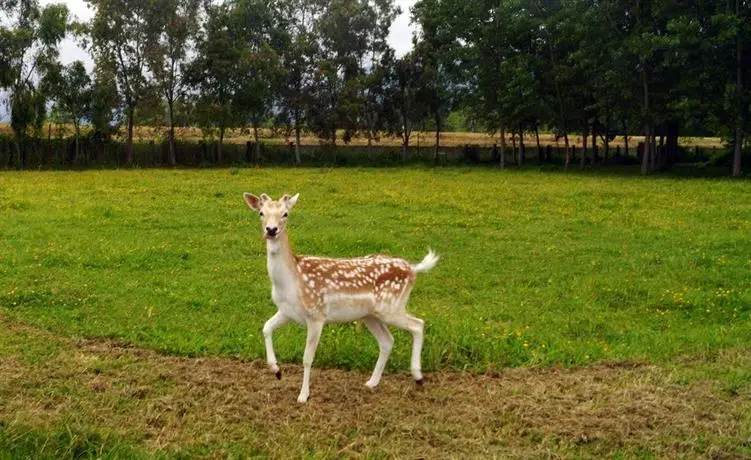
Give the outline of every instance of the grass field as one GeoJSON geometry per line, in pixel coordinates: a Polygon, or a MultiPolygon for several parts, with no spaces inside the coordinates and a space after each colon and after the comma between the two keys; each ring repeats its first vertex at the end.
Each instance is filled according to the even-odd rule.
{"type": "Polygon", "coordinates": [[[56,172],[3,172],[0,182],[0,449],[22,455],[70,456],[76,453],[112,456],[164,454],[307,456],[604,456],[750,456],[751,452],[751,192],[748,181],[633,176],[614,174],[414,168],[408,169],[249,169],[56,172]],[[302,193],[290,220],[292,243],[299,253],[350,256],[381,252],[419,261],[429,245],[443,256],[436,270],[419,277],[408,310],[426,320],[425,389],[415,389],[408,379],[409,336],[395,331],[396,346],[380,389],[370,393],[363,385],[379,351],[366,329],[358,325],[327,326],[314,365],[310,404],[303,409],[296,405],[305,330],[290,325],[274,335],[277,354],[287,377],[279,384],[263,368],[262,324],[273,312],[258,221],[241,200],[241,192],[302,193]]]}

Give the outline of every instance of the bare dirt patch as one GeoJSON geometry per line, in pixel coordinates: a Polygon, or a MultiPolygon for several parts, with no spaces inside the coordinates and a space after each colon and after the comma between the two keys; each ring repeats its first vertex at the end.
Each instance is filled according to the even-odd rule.
{"type": "Polygon", "coordinates": [[[687,455],[742,458],[748,451],[748,395],[729,397],[715,394],[710,381],[684,385],[673,383],[669,370],[651,365],[600,365],[577,369],[509,369],[501,374],[479,375],[449,371],[427,374],[425,387],[416,387],[408,373],[387,374],[375,392],[364,387],[368,374],[314,367],[310,402],[304,406],[295,402],[303,370],[297,365],[285,365],[280,382],[260,362],[226,358],[190,358],[169,356],[108,341],[64,339],[0,319],[0,335],[26,334],[29,340],[58,342],[62,350],[51,358],[29,363],[10,355],[0,357],[0,394],[6,398],[0,406],[0,421],[44,428],[60,422],[111,432],[149,451],[184,451],[219,457],[238,452],[284,457],[308,455],[339,456],[376,456],[416,458],[498,456],[522,457],[653,453],[659,456],[687,455]]]}

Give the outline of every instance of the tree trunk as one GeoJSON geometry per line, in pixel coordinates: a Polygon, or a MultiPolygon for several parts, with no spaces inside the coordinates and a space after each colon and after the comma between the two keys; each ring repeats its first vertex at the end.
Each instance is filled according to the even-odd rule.
{"type": "Polygon", "coordinates": [[[126,145],[126,165],[132,165],[134,160],[133,151],[133,138],[134,116],[135,108],[131,106],[128,109],[127,114],[128,122],[126,145]]]}
{"type": "MultiPolygon", "coordinates": [[[[641,174],[648,174],[649,170],[651,151],[651,134],[652,128],[651,123],[648,121],[645,124],[645,136],[644,149],[641,168],[641,174]]],[[[643,102],[643,106],[644,116],[648,119],[649,115],[649,95],[646,71],[644,67],[644,63],[642,63],[642,70],[643,102]]]]}
{"type": "Polygon", "coordinates": [[[402,130],[403,128],[402,134],[401,157],[401,161],[406,163],[408,150],[409,148],[410,136],[411,133],[406,123],[408,123],[404,117],[401,118],[403,119],[402,126],[402,130]]]}
{"type": "Polygon", "coordinates": [[[333,164],[335,167],[337,160],[337,155],[336,144],[337,134],[336,127],[334,127],[332,131],[332,158],[333,164]]]}
{"type": "Polygon", "coordinates": [[[21,148],[21,144],[19,138],[18,134],[14,135],[14,144],[16,156],[15,163],[16,169],[22,169],[23,165],[21,148]]]}
{"type": "Polygon", "coordinates": [[[298,119],[296,115],[295,122],[295,160],[297,165],[301,164],[300,150],[300,146],[301,128],[298,119]]]}
{"type": "Polygon", "coordinates": [[[604,155],[603,164],[608,164],[610,146],[609,133],[608,129],[606,127],[604,134],[605,134],[604,141],[604,155]]]}
{"type": "Polygon", "coordinates": [[[679,123],[672,121],[667,124],[666,136],[665,159],[665,167],[668,168],[672,167],[677,158],[678,150],[678,145],[679,123]]]}
{"type": "Polygon", "coordinates": [[[521,167],[524,165],[525,155],[524,134],[523,129],[520,125],[519,130],[520,147],[519,150],[519,166],[521,167]]]}
{"type": "Polygon", "coordinates": [[[542,163],[542,152],[540,143],[539,132],[538,124],[536,123],[535,122],[534,129],[536,138],[537,154],[537,163],[540,164],[542,163]]]}
{"type": "Polygon", "coordinates": [[[584,169],[585,168],[585,164],[587,152],[587,140],[589,135],[589,131],[586,125],[584,130],[583,137],[583,146],[581,154],[580,169],[584,169]]]}
{"type": "Polygon", "coordinates": [[[596,124],[593,122],[591,125],[591,149],[592,153],[591,158],[591,164],[594,165],[598,162],[598,136],[596,124]]]}
{"type": "Polygon", "coordinates": [[[48,123],[48,131],[47,146],[47,150],[46,161],[43,162],[43,166],[51,161],[52,154],[51,133],[51,123],[48,123]]]}
{"type": "Polygon", "coordinates": [[[254,123],[253,129],[254,133],[254,155],[255,163],[258,164],[260,159],[260,148],[258,132],[258,126],[254,123]]]}
{"type": "Polygon", "coordinates": [[[72,163],[74,164],[78,161],[80,153],[80,127],[78,122],[74,122],[75,138],[75,147],[73,159],[72,163]]]}
{"type": "Polygon", "coordinates": [[[440,139],[441,125],[441,121],[440,117],[437,113],[435,118],[436,124],[435,144],[434,159],[434,163],[436,163],[437,165],[439,151],[440,147],[440,139]]]}
{"type": "Polygon", "coordinates": [[[558,75],[555,55],[553,52],[552,37],[548,42],[548,49],[554,75],[554,84],[560,120],[562,124],[565,143],[565,170],[568,170],[571,160],[571,154],[569,146],[567,127],[567,122],[563,103],[563,99],[557,75],[558,75]]]}
{"type": "Polygon", "coordinates": [[[174,145],[175,133],[173,119],[173,102],[168,102],[168,123],[169,127],[168,146],[168,162],[170,166],[175,166],[176,164],[175,143],[174,145]]]}
{"type": "Polygon", "coordinates": [[[500,138],[501,143],[500,162],[500,169],[505,169],[506,144],[505,127],[502,126],[500,131],[501,135],[501,140],[500,138]]]}
{"type": "Polygon", "coordinates": [[[650,171],[656,171],[658,164],[658,159],[660,151],[657,145],[655,129],[653,125],[651,133],[652,144],[651,148],[650,165],[650,171]]]}
{"type": "Polygon", "coordinates": [[[517,146],[516,141],[516,135],[513,130],[513,127],[511,132],[512,136],[512,157],[514,161],[514,165],[518,166],[517,146]]]}
{"type": "MultiPolygon", "coordinates": [[[[736,110],[736,116],[734,134],[734,145],[732,177],[739,177],[741,174],[742,144],[743,140],[743,109],[741,96],[743,87],[742,70],[742,60],[741,45],[740,28],[736,33],[736,83],[735,88],[736,110]]],[[[740,0],[736,0],[736,17],[740,20],[740,0]]]]}
{"type": "Polygon", "coordinates": [[[641,173],[646,174],[650,171],[649,169],[651,153],[651,144],[652,146],[651,132],[652,128],[650,123],[647,123],[645,127],[645,136],[643,153],[641,169],[641,173]]]}
{"type": "Polygon", "coordinates": [[[216,163],[221,165],[222,160],[223,138],[224,140],[225,130],[225,126],[221,126],[220,129],[220,134],[217,149],[216,163]]]}
{"type": "Polygon", "coordinates": [[[656,166],[659,169],[664,169],[666,163],[666,159],[665,136],[665,127],[664,125],[660,133],[659,142],[659,146],[657,150],[658,154],[656,161],[657,161],[656,166]]]}

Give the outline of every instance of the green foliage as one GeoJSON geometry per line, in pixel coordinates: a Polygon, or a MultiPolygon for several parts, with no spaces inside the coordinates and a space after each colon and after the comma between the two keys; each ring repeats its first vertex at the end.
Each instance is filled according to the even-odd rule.
{"type": "Polygon", "coordinates": [[[119,106],[119,99],[115,77],[114,73],[114,69],[105,64],[98,64],[95,69],[94,81],[91,91],[90,122],[96,137],[107,139],[118,130],[118,123],[116,117],[116,113],[119,106]]]}
{"type": "Polygon", "coordinates": [[[16,148],[16,166],[21,167],[25,162],[22,150],[27,128],[32,125],[38,132],[46,115],[46,96],[42,88],[38,88],[38,82],[47,78],[57,59],[57,45],[64,36],[68,26],[68,10],[64,4],[50,4],[41,9],[36,0],[19,1],[10,1],[3,4],[3,19],[0,24],[0,90],[8,91],[8,99],[5,104],[10,110],[12,128],[14,133],[16,148]]]}
{"type": "Polygon", "coordinates": [[[55,108],[62,117],[63,122],[74,124],[77,137],[79,133],[79,126],[83,119],[90,119],[92,96],[92,82],[82,62],[75,61],[69,65],[58,70],[48,83],[48,89],[55,103],[55,108]]]}
{"type": "Polygon", "coordinates": [[[167,125],[169,129],[169,164],[176,165],[174,138],[175,114],[175,107],[180,108],[189,87],[186,75],[188,64],[188,54],[199,30],[198,14],[199,10],[199,0],[159,0],[151,4],[150,29],[148,36],[149,43],[146,53],[147,66],[152,73],[157,94],[166,102],[167,125]]]}
{"type": "Polygon", "coordinates": [[[404,152],[409,147],[412,131],[420,127],[420,123],[424,120],[427,109],[421,92],[422,72],[418,59],[414,52],[411,52],[393,62],[388,73],[385,77],[385,104],[386,110],[383,115],[384,130],[390,134],[399,136],[402,140],[402,148],[404,152]]]}
{"type": "MultiPolygon", "coordinates": [[[[263,359],[262,324],[274,312],[266,269],[265,248],[256,219],[242,203],[241,192],[301,192],[301,199],[290,219],[291,240],[297,253],[345,257],[384,252],[417,262],[431,245],[442,257],[437,269],[419,277],[408,309],[427,321],[424,367],[484,370],[508,366],[569,365],[630,360],[657,362],[676,356],[707,355],[729,347],[748,347],[751,297],[746,281],[751,278],[747,183],[726,180],[657,178],[649,180],[611,175],[568,175],[528,171],[510,174],[470,169],[340,169],[328,170],[271,168],[199,171],[119,171],[4,174],[1,193],[0,312],[66,334],[115,338],[171,353],[190,355],[231,355],[263,359]]],[[[367,331],[349,325],[327,326],[316,361],[321,365],[369,370],[379,353],[367,331]]],[[[305,330],[289,325],[275,337],[281,362],[301,361],[305,330]]],[[[399,333],[390,369],[407,369],[409,336],[399,333]]]]}
{"type": "MultiPolygon", "coordinates": [[[[98,72],[113,80],[121,100],[113,105],[108,80],[96,78],[104,100],[97,107],[97,131],[116,125],[118,116],[128,118],[127,162],[132,162],[132,128],[138,105],[141,121],[170,127],[169,163],[175,164],[174,124],[201,125],[207,137],[223,139],[226,129],[253,127],[255,133],[273,118],[274,126],[296,134],[295,158],[300,163],[299,139],[303,129],[334,145],[343,130],[345,143],[358,133],[372,142],[384,132],[401,136],[405,158],[414,126],[445,130],[449,115],[463,111],[489,133],[506,132],[518,139],[543,127],[563,139],[568,166],[571,156],[569,133],[581,133],[591,143],[604,143],[606,161],[610,141],[620,135],[627,137],[641,131],[646,141],[640,150],[644,173],[670,167],[679,156],[678,135],[721,135],[734,150],[733,174],[740,175],[741,150],[751,129],[751,66],[745,65],[751,52],[751,6],[748,1],[727,2],[668,0],[588,0],[554,1],[526,0],[469,2],[458,0],[419,0],[410,11],[416,27],[413,51],[398,59],[387,42],[390,27],[400,10],[394,0],[235,0],[227,2],[188,0],[89,0],[96,14],[89,24],[67,24],[67,9],[59,4],[42,8],[34,1],[5,1],[9,20],[0,25],[0,85],[19,100],[7,106],[17,112],[13,123],[18,141],[30,125],[42,126],[44,93],[34,88],[56,65],[56,45],[69,28],[93,51],[98,72]]],[[[584,148],[581,166],[601,158],[584,148]]]]}
{"type": "Polygon", "coordinates": [[[133,140],[132,128],[135,123],[136,108],[141,100],[147,97],[152,88],[146,71],[147,65],[147,51],[153,42],[150,38],[154,31],[152,20],[158,24],[156,18],[152,18],[151,0],[88,0],[96,12],[88,28],[92,50],[97,62],[114,74],[118,91],[128,123],[127,139],[125,151],[126,163],[131,164],[133,160],[132,144],[133,140]]]}
{"type": "Polygon", "coordinates": [[[191,64],[189,79],[201,90],[196,102],[196,111],[201,125],[208,134],[215,130],[219,130],[220,146],[226,128],[244,127],[250,124],[259,128],[270,112],[272,99],[277,89],[277,82],[282,76],[277,51],[280,41],[278,12],[261,0],[244,0],[225,5],[206,5],[208,19],[198,39],[197,48],[199,53],[191,64]]]}
{"type": "Polygon", "coordinates": [[[384,0],[360,1],[356,0],[332,0],[314,26],[320,38],[320,46],[318,50],[318,71],[314,73],[312,84],[312,95],[307,116],[309,128],[321,138],[335,145],[338,129],[345,129],[344,140],[345,144],[357,131],[363,131],[369,139],[375,136],[379,130],[385,109],[384,86],[393,51],[386,42],[388,31],[398,11],[392,1],[384,0]]]}

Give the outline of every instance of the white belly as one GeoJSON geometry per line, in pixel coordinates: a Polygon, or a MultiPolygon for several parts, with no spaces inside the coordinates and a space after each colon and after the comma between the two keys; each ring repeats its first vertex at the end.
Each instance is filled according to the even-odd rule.
{"type": "Polygon", "coordinates": [[[324,295],[324,311],[327,323],[351,322],[367,316],[373,313],[375,304],[373,295],[369,293],[365,294],[355,294],[351,295],[335,294],[330,294],[324,295]]]}

